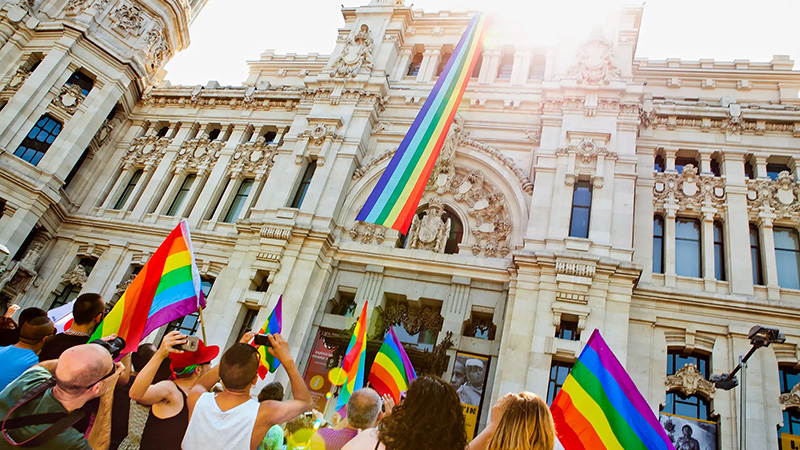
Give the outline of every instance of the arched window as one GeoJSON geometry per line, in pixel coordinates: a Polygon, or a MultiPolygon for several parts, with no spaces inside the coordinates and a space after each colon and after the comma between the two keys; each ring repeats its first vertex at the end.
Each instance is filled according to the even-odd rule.
{"type": "Polygon", "coordinates": [[[46,113],[37,122],[13,154],[35,166],[36,166],[63,128],[63,124],[46,113]]]}

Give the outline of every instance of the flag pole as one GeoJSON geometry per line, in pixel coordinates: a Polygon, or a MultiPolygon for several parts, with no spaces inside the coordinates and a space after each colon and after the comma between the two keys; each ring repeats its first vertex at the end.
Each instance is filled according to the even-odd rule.
{"type": "Polygon", "coordinates": [[[203,317],[203,311],[202,307],[199,307],[198,310],[201,327],[203,338],[204,343],[207,343],[206,332],[203,317]]]}

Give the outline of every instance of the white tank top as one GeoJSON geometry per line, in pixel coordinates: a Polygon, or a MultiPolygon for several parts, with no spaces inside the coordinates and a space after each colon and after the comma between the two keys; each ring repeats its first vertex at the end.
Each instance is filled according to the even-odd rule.
{"type": "Polygon", "coordinates": [[[203,393],[199,398],[195,406],[182,443],[183,450],[205,450],[209,449],[232,450],[250,450],[251,438],[260,405],[256,400],[251,399],[227,411],[222,411],[217,404],[214,393],[203,393]]]}

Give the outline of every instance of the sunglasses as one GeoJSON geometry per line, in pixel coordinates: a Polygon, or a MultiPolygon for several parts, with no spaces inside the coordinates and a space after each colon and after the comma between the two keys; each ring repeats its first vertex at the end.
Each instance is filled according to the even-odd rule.
{"type": "Polygon", "coordinates": [[[112,365],[111,371],[101,378],[94,382],[88,385],[73,385],[69,383],[66,383],[62,381],[57,379],[57,384],[64,388],[75,389],[89,389],[95,385],[107,379],[116,373],[117,369],[117,365],[112,365]]]}

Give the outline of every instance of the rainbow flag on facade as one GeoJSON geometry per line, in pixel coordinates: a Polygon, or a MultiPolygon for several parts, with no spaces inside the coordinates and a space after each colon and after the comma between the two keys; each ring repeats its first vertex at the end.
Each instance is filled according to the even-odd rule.
{"type": "Polygon", "coordinates": [[[373,223],[395,229],[405,234],[408,230],[441,149],[477,60],[481,54],[482,42],[486,28],[486,17],[480,12],[473,18],[424,104],[365,204],[359,213],[356,220],[373,223]]]}
{"type": "Polygon", "coordinates": [[[391,327],[385,339],[385,340],[376,356],[371,368],[368,380],[373,389],[381,395],[390,394],[395,402],[399,402],[401,393],[407,391],[411,383],[417,376],[413,367],[402,345],[391,327]]]}
{"type": "Polygon", "coordinates": [[[627,373],[604,341],[599,332],[595,329],[550,408],[553,416],[557,437],[564,448],[572,450],[602,450],[606,449],[639,450],[675,450],[663,428],[627,373]]]}
{"type": "MultiPolygon", "coordinates": [[[[275,307],[262,327],[258,331],[259,334],[274,334],[282,332],[282,294],[275,307]]],[[[266,377],[267,373],[274,373],[280,365],[280,361],[278,360],[267,351],[266,346],[257,346],[257,351],[260,356],[258,371],[258,375],[262,380],[266,377]]],[[[255,344],[251,342],[251,345],[255,346],[255,344]]]]}
{"type": "Polygon", "coordinates": [[[95,331],[91,339],[95,339],[114,334],[126,340],[126,346],[122,353],[126,354],[136,350],[141,340],[154,330],[167,323],[204,308],[206,304],[201,285],[201,278],[195,262],[187,220],[182,220],[154,253],[95,331]]]}
{"type": "Polygon", "coordinates": [[[347,349],[342,367],[346,375],[346,382],[342,387],[337,402],[336,410],[339,411],[345,407],[350,396],[353,392],[364,387],[364,379],[367,339],[366,335],[367,325],[367,313],[368,301],[364,306],[354,329],[354,331],[347,349]]]}

